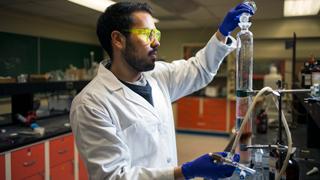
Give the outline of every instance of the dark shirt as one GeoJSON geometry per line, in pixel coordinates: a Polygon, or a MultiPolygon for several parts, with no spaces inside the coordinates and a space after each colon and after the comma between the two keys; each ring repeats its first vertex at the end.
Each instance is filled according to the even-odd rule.
{"type": "Polygon", "coordinates": [[[125,82],[121,80],[120,81],[133,91],[141,96],[145,99],[153,106],[152,89],[147,80],[147,84],[144,86],[136,85],[125,82]]]}

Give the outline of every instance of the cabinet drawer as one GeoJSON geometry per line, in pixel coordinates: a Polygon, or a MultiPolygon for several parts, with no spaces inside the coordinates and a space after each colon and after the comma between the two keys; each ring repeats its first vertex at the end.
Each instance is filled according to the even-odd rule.
{"type": "Polygon", "coordinates": [[[204,115],[215,116],[226,116],[226,112],[227,113],[225,108],[209,109],[205,108],[204,113],[204,115]]]}
{"type": "Polygon", "coordinates": [[[180,128],[193,128],[195,121],[197,121],[199,118],[198,114],[192,113],[185,111],[178,111],[177,127],[180,128]]]}
{"type": "Polygon", "coordinates": [[[4,155],[0,155],[0,180],[5,180],[5,159],[4,155]]]}
{"type": "Polygon", "coordinates": [[[64,136],[50,141],[50,167],[55,166],[64,162],[75,159],[74,158],[74,149],[73,136],[71,135],[67,135],[69,136],[64,136]]]}
{"type": "Polygon", "coordinates": [[[180,121],[180,118],[177,124],[177,127],[180,128],[193,128],[194,124],[194,121],[193,121],[189,119],[181,119],[180,121]]]}
{"type": "Polygon", "coordinates": [[[187,97],[185,98],[183,98],[178,101],[178,107],[190,108],[194,109],[193,108],[195,109],[199,107],[199,98],[195,98],[187,97]]]}
{"type": "Polygon", "coordinates": [[[197,119],[199,115],[199,114],[194,112],[188,111],[178,111],[177,115],[178,113],[178,118],[181,119],[179,118],[184,119],[197,119]]]}
{"type": "Polygon", "coordinates": [[[11,153],[11,166],[12,172],[11,172],[13,180],[18,179],[23,179],[40,173],[40,174],[44,172],[44,145],[42,144],[37,144],[39,145],[35,145],[18,150],[11,153]]]}
{"type": "Polygon", "coordinates": [[[41,173],[38,173],[35,175],[28,177],[22,179],[24,180],[44,180],[45,179],[44,172],[39,172],[41,173]]]}
{"type": "Polygon", "coordinates": [[[178,105],[178,109],[177,107],[178,111],[180,111],[192,113],[198,114],[199,112],[199,105],[191,107],[190,105],[190,107],[182,106],[178,105]]]}
{"type": "Polygon", "coordinates": [[[65,162],[56,166],[50,168],[50,180],[73,180],[74,178],[74,170],[73,161],[68,161],[66,162],[65,162]]]}
{"type": "Polygon", "coordinates": [[[226,100],[216,99],[208,99],[204,100],[204,105],[203,103],[204,110],[203,108],[204,114],[217,115],[226,115],[226,111],[227,107],[226,104],[226,100]]]}
{"type": "Polygon", "coordinates": [[[200,122],[196,122],[195,126],[193,126],[193,129],[207,130],[214,131],[224,131],[226,130],[226,126],[225,124],[217,123],[211,123],[204,121],[198,121],[200,122]]]}
{"type": "Polygon", "coordinates": [[[204,100],[204,107],[213,108],[217,108],[215,107],[220,108],[224,108],[225,110],[226,106],[226,100],[224,99],[208,99],[208,98],[204,100]]]}

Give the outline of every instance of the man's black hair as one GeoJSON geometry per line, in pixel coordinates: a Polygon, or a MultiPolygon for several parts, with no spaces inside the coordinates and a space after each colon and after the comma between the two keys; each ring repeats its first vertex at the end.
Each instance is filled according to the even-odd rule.
{"type": "Polygon", "coordinates": [[[115,4],[108,7],[102,15],[98,19],[96,32],[101,45],[104,49],[109,55],[112,60],[113,56],[111,41],[111,33],[114,31],[118,31],[120,32],[127,37],[128,36],[128,32],[124,31],[131,28],[133,24],[133,20],[131,16],[133,12],[143,11],[148,13],[152,15],[151,7],[148,4],[144,3],[124,2],[120,2],[115,4]]]}

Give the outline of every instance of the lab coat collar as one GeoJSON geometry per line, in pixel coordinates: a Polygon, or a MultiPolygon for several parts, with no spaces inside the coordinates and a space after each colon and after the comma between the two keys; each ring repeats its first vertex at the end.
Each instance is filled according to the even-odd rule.
{"type": "Polygon", "coordinates": [[[108,89],[112,91],[115,91],[122,88],[123,86],[122,84],[112,72],[105,67],[109,62],[110,64],[110,60],[103,60],[100,64],[98,69],[97,76],[103,80],[103,82],[107,82],[105,84],[108,89]]]}
{"type": "MultiPolygon", "coordinates": [[[[160,118],[154,107],[155,106],[156,106],[155,96],[155,92],[153,92],[157,89],[152,89],[152,94],[154,102],[154,106],[153,106],[146,100],[142,97],[136,93],[134,92],[123,84],[122,84],[120,80],[118,80],[116,76],[109,70],[106,67],[107,64],[110,63],[110,60],[105,60],[100,63],[98,70],[98,77],[102,79],[105,84],[106,88],[110,90],[111,91],[116,91],[122,88],[124,96],[127,100],[139,105],[143,107],[147,110],[149,111],[159,119],[160,118]]],[[[155,87],[152,84],[156,83],[154,82],[145,75],[145,77],[148,81],[149,82],[151,87],[155,87]]]]}

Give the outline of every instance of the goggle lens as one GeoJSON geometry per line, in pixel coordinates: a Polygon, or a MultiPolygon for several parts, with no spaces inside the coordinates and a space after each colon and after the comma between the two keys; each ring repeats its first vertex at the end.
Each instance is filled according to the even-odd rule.
{"type": "Polygon", "coordinates": [[[161,36],[161,32],[157,29],[131,29],[127,31],[130,32],[134,34],[139,35],[137,36],[143,40],[143,41],[147,43],[151,43],[155,41],[153,40],[158,40],[156,41],[160,42],[161,36]]]}

